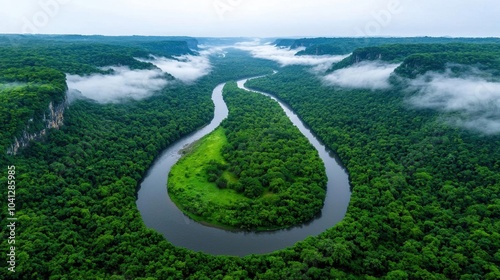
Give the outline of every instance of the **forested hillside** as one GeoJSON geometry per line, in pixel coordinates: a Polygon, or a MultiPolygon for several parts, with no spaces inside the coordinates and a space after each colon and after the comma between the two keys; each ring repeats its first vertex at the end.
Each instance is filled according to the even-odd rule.
{"type": "Polygon", "coordinates": [[[46,67],[55,69],[64,73],[86,75],[93,73],[107,73],[98,67],[117,65],[127,66],[133,69],[150,69],[156,67],[151,64],[135,60],[134,57],[147,57],[150,53],[144,50],[138,48],[84,43],[78,44],[69,43],[37,41],[37,42],[20,47],[0,46],[0,56],[1,68],[5,69],[21,67],[46,67]]]}
{"type": "Polygon", "coordinates": [[[8,145],[12,144],[14,137],[19,137],[24,129],[28,127],[27,132],[34,132],[42,130],[44,125],[42,121],[47,111],[50,102],[60,103],[64,101],[67,88],[64,74],[54,69],[43,67],[22,67],[18,68],[0,68],[0,118],[2,121],[0,124],[0,150],[3,155],[8,145]]]}
{"type": "Polygon", "coordinates": [[[4,36],[4,42],[0,46],[0,96],[1,100],[0,115],[4,121],[0,126],[1,135],[0,150],[3,151],[24,133],[35,135],[44,128],[43,120],[48,114],[49,104],[61,104],[66,102],[66,95],[67,87],[65,74],[89,75],[97,73],[104,74],[112,74],[114,69],[105,69],[101,67],[114,66],[125,66],[131,69],[155,69],[154,64],[138,61],[133,57],[146,57],[151,53],[147,50],[131,46],[117,46],[101,44],[77,43],[62,41],[40,40],[35,37],[23,37],[23,45],[10,45],[4,36]]]}

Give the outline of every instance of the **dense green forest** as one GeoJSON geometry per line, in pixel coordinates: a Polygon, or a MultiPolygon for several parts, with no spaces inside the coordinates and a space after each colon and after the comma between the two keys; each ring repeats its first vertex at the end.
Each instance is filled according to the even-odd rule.
{"type": "MultiPolygon", "coordinates": [[[[436,111],[411,108],[404,102],[416,92],[401,89],[397,83],[388,91],[351,90],[327,87],[305,67],[283,67],[278,74],[249,82],[250,86],[274,93],[290,105],[328,146],[336,151],[348,169],[353,190],[345,220],[317,236],[308,238],[291,247],[266,255],[253,255],[242,258],[209,255],[175,247],[159,233],[145,227],[135,203],[138,184],[159,152],[174,141],[207,123],[214,114],[210,94],[217,84],[239,78],[271,73],[274,63],[249,57],[243,51],[229,50],[225,57],[212,57],[213,71],[193,84],[166,88],[157,94],[140,101],[104,105],[84,100],[73,102],[65,113],[65,125],[59,130],[51,130],[45,141],[35,142],[16,156],[1,155],[0,160],[0,185],[7,186],[8,165],[16,165],[16,263],[16,274],[9,273],[5,259],[0,264],[0,279],[155,279],[500,279],[500,144],[500,135],[483,135],[443,123],[436,111]]],[[[12,107],[2,104],[11,116],[28,117],[50,99],[61,98],[62,73],[94,74],[105,63],[137,63],[129,59],[137,51],[145,55],[150,53],[134,44],[119,46],[107,43],[36,41],[42,46],[38,49],[32,45],[2,45],[0,69],[5,80],[0,81],[2,98],[14,91],[33,95],[28,99],[16,99],[20,104],[12,107]],[[6,73],[29,73],[28,78],[5,79],[6,73]],[[36,80],[33,90],[25,91],[32,80],[36,80]],[[103,57],[103,64],[93,63],[95,57],[103,57]],[[114,60],[108,61],[104,56],[109,51],[114,60]],[[38,90],[43,93],[40,98],[32,93],[38,90]],[[3,55],[21,53],[26,50],[21,56],[3,55]],[[79,46],[89,51],[78,52],[79,46]],[[52,86],[45,92],[44,84],[52,86]],[[37,80],[37,72],[44,77],[37,80]]],[[[0,203],[1,228],[6,228],[7,203],[0,203]]],[[[6,230],[2,230],[1,251],[5,257],[8,249],[6,230]]],[[[1,120],[4,127],[18,127],[9,121],[1,120]]],[[[7,198],[7,187],[2,187],[0,193],[7,198]]],[[[152,67],[141,63],[137,67],[152,67]]]]}
{"type": "MultiPolygon", "coordinates": [[[[65,74],[83,75],[100,74],[112,74],[115,70],[102,68],[110,66],[125,66],[133,70],[144,69],[157,69],[153,64],[136,60],[135,58],[148,58],[150,54],[169,57],[182,54],[193,54],[188,45],[197,49],[197,42],[195,38],[179,37],[106,37],[102,36],[14,35],[0,36],[0,115],[3,121],[0,127],[1,138],[0,147],[2,151],[10,144],[15,137],[19,137],[23,132],[23,128],[28,128],[28,133],[40,131],[43,127],[41,120],[46,112],[50,102],[59,103],[65,102],[65,96],[67,88],[65,74]],[[175,41],[183,39],[188,41],[175,41]],[[182,45],[183,50],[178,48],[182,45]]],[[[165,79],[174,79],[170,74],[164,73],[165,79]]]]}
{"type": "Polygon", "coordinates": [[[165,56],[169,57],[177,55],[194,54],[198,49],[198,40],[192,37],[174,36],[164,37],[166,36],[112,36],[114,37],[95,35],[90,36],[78,35],[4,35],[0,37],[0,45],[19,47],[24,47],[28,45],[37,45],[41,43],[48,43],[57,44],[58,49],[62,43],[70,44],[74,46],[85,44],[109,45],[117,47],[133,47],[149,54],[165,56]]]}
{"type": "MultiPolygon", "coordinates": [[[[34,133],[42,130],[44,125],[42,120],[47,114],[49,103],[58,104],[65,102],[67,87],[65,74],[89,75],[94,73],[111,74],[113,70],[100,68],[107,66],[126,66],[132,69],[153,69],[157,67],[152,64],[138,61],[133,57],[147,57],[151,52],[132,46],[116,46],[103,44],[75,43],[63,41],[41,40],[29,36],[22,40],[23,45],[15,45],[9,44],[5,37],[1,37],[3,41],[0,46],[0,116],[3,121],[0,125],[0,150],[5,151],[6,147],[17,137],[21,136],[24,130],[29,133],[34,133]]],[[[165,78],[172,79],[166,72],[165,78]]]]}
{"type": "Polygon", "coordinates": [[[120,65],[121,66],[127,66],[132,69],[151,69],[156,67],[152,64],[138,61],[133,57],[141,57],[146,58],[150,53],[141,49],[130,47],[125,47],[102,44],[82,43],[77,44],[61,42],[47,42],[44,41],[20,47],[12,47],[8,45],[0,46],[0,68],[5,69],[24,67],[46,67],[56,69],[65,73],[82,75],[86,75],[94,73],[110,73],[100,67],[120,65]]]}
{"type": "Polygon", "coordinates": [[[173,167],[169,182],[168,192],[179,207],[205,221],[235,228],[265,230],[290,227],[310,220],[321,211],[325,197],[326,173],[316,150],[286,116],[278,103],[260,94],[239,89],[234,82],[224,85],[224,98],[229,110],[229,115],[220,126],[224,129],[213,132],[221,135],[217,141],[223,146],[216,149],[216,144],[200,146],[207,151],[200,157],[188,156],[179,162],[182,167],[173,167]],[[202,161],[206,167],[197,173],[192,168],[202,161]],[[210,156],[213,152],[220,156],[210,156]]]}
{"type": "Polygon", "coordinates": [[[343,245],[347,249],[338,268],[345,272],[393,278],[426,279],[432,278],[469,279],[479,278],[494,279],[500,277],[500,224],[498,219],[500,214],[500,139],[499,135],[486,136],[458,129],[439,122],[439,114],[428,110],[423,111],[410,108],[405,104],[405,99],[414,94],[397,87],[387,91],[353,90],[322,87],[320,81],[299,67],[289,67],[278,74],[249,82],[250,87],[273,93],[292,106],[328,146],[334,149],[348,168],[353,191],[346,217],[341,223],[321,236],[318,240],[335,240],[337,246],[343,245]]]}
{"type": "Polygon", "coordinates": [[[8,145],[12,144],[14,137],[19,137],[24,129],[29,126],[28,132],[40,131],[44,127],[40,120],[46,112],[50,102],[62,102],[65,98],[67,88],[64,74],[54,69],[43,67],[22,67],[16,68],[0,69],[0,118],[2,121],[0,124],[0,150],[4,154],[8,145]]]}
{"type": "Polygon", "coordinates": [[[476,44],[454,43],[452,44],[396,44],[386,45],[356,49],[352,54],[332,67],[329,72],[344,68],[364,61],[374,61],[378,60],[390,63],[403,63],[396,72],[402,76],[415,78],[418,74],[423,74],[428,71],[441,71],[445,69],[447,64],[455,63],[469,65],[476,65],[484,67],[488,69],[497,70],[500,66],[500,44],[476,44]]]}
{"type": "Polygon", "coordinates": [[[411,44],[432,44],[465,43],[483,44],[484,43],[500,43],[500,38],[451,38],[443,37],[439,38],[431,37],[417,37],[405,38],[383,37],[361,37],[357,38],[313,38],[291,39],[279,39],[274,42],[277,47],[285,47],[293,49],[302,48],[306,47],[306,49],[298,52],[297,55],[343,55],[348,54],[359,48],[371,47],[389,44],[402,44],[406,45],[411,44]]]}

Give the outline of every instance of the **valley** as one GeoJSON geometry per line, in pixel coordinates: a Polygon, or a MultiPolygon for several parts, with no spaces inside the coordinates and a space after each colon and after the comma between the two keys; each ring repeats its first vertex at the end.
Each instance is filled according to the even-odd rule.
{"type": "MultiPolygon", "coordinates": [[[[251,40],[231,45],[199,46],[192,37],[141,37],[1,35],[0,40],[0,115],[2,119],[0,164],[4,169],[0,184],[8,186],[7,166],[16,166],[16,275],[12,276],[3,262],[0,278],[5,279],[264,279],[292,279],[298,275],[305,279],[497,279],[500,275],[500,210],[499,47],[498,38],[379,38],[367,41],[350,38],[315,38],[270,40],[260,45],[251,40]],[[263,95],[240,89],[244,87],[273,95],[281,105],[263,95]],[[13,154],[11,147],[26,135],[38,135],[27,139],[13,154]],[[200,139],[182,159],[178,152],[200,139]],[[224,205],[241,205],[225,213],[224,205]],[[294,164],[269,166],[289,159],[294,164]],[[299,192],[287,192],[295,184],[299,192]],[[216,206],[202,205],[211,200],[216,206]]],[[[7,220],[7,205],[2,203],[0,217],[7,220]]],[[[4,237],[1,248],[8,248],[4,237]]]]}

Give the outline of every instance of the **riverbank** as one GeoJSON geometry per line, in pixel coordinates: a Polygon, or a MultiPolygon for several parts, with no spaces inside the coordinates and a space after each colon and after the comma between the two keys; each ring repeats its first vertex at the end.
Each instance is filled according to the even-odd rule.
{"type": "MultiPolygon", "coordinates": [[[[174,203],[167,193],[167,175],[172,167],[182,156],[178,152],[188,145],[200,139],[217,128],[228,113],[227,107],[222,97],[223,83],[213,89],[212,99],[215,105],[214,118],[211,123],[198,131],[183,138],[168,148],[160,155],[148,172],[142,183],[138,193],[137,205],[146,226],[162,233],[165,238],[174,245],[192,250],[218,255],[244,256],[252,254],[261,254],[268,253],[288,247],[310,236],[317,235],[336,224],[344,218],[350,198],[350,187],[347,172],[328,149],[315,137],[296,115],[293,111],[281,104],[285,113],[314,146],[325,163],[328,180],[327,191],[324,205],[321,211],[321,215],[308,222],[295,227],[269,232],[264,231],[254,232],[228,230],[197,222],[184,214],[174,203]]],[[[246,79],[237,82],[243,86],[246,79]]]]}
{"type": "Polygon", "coordinates": [[[308,140],[293,124],[280,107],[278,103],[263,95],[238,88],[234,81],[224,85],[224,99],[230,111],[228,117],[221,126],[198,142],[195,149],[180,159],[170,172],[168,193],[177,206],[187,215],[195,220],[217,225],[248,231],[265,231],[288,228],[307,222],[316,217],[323,207],[327,178],[324,165],[315,149],[308,140]]]}
{"type": "Polygon", "coordinates": [[[218,224],[208,219],[200,219],[204,213],[194,209],[202,207],[200,204],[208,203],[220,206],[225,206],[242,202],[248,202],[248,199],[241,195],[230,189],[221,189],[217,187],[215,182],[210,182],[205,168],[210,165],[210,162],[215,162],[221,164],[226,164],[221,154],[222,147],[228,142],[223,128],[219,127],[214,131],[196,142],[182,158],[172,168],[169,174],[168,183],[168,192],[173,201],[187,214],[195,220],[202,220],[211,224],[218,224]]]}

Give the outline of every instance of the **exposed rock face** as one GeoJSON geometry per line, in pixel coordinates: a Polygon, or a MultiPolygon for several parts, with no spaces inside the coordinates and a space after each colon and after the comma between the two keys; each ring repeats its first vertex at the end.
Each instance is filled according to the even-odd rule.
{"type": "MultiPolygon", "coordinates": [[[[16,137],[15,136],[13,144],[7,149],[7,154],[12,155],[16,155],[19,150],[20,149],[27,146],[31,140],[39,140],[46,134],[48,129],[59,129],[64,123],[64,112],[68,104],[67,99],[62,102],[55,105],[53,101],[50,102],[46,114],[45,112],[42,120],[46,127],[40,131],[30,133],[30,125],[29,123],[24,130],[20,138],[16,137]]],[[[30,123],[33,121],[30,119],[30,123]]]]}
{"type": "Polygon", "coordinates": [[[59,129],[64,123],[64,114],[63,116],[66,106],[67,108],[67,100],[65,99],[64,101],[54,107],[54,103],[52,102],[49,103],[49,115],[48,119],[44,113],[44,122],[46,122],[47,126],[48,129],[52,128],[59,129]]]}

